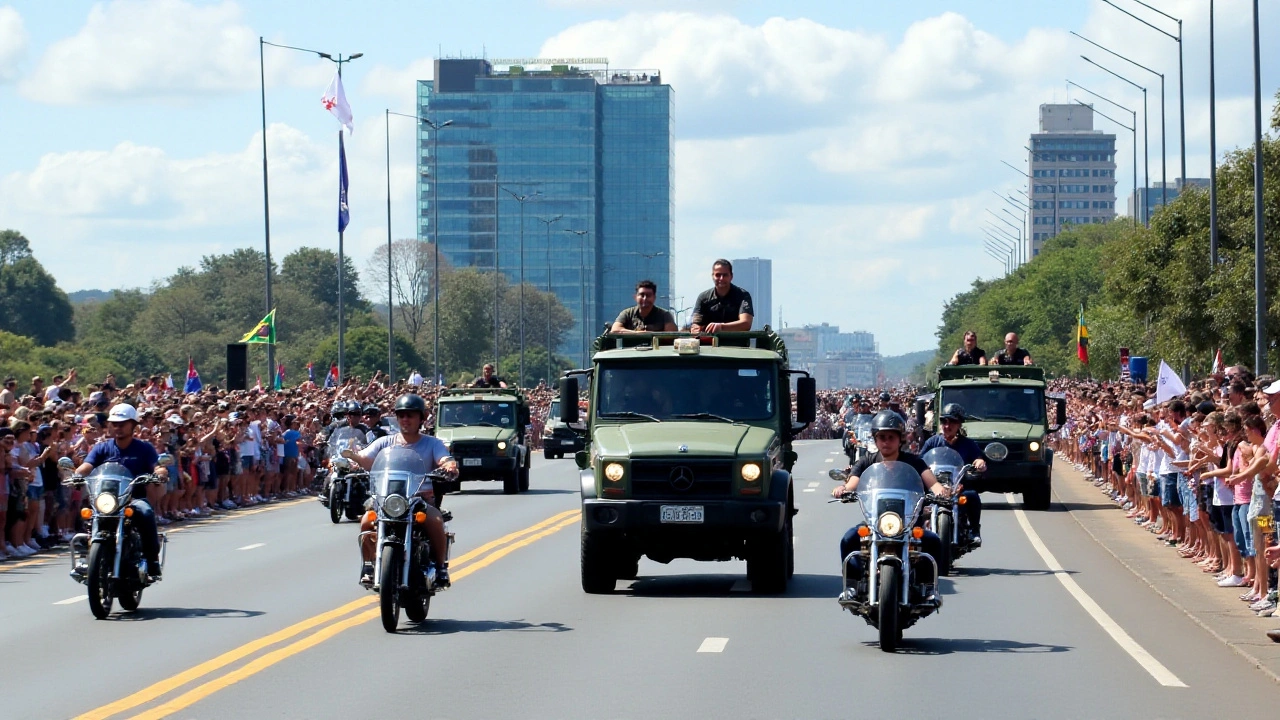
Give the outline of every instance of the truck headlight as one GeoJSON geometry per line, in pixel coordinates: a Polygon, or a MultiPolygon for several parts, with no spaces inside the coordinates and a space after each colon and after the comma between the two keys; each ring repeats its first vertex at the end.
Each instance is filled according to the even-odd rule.
{"type": "Polygon", "coordinates": [[[1035,441],[1031,441],[1029,444],[1029,452],[1034,453],[1039,452],[1041,446],[1039,442],[1035,441]]]}
{"type": "Polygon", "coordinates": [[[622,481],[624,474],[624,467],[619,463],[613,462],[606,465],[604,469],[604,476],[610,481],[616,483],[622,481]]]}
{"type": "Polygon", "coordinates": [[[758,480],[761,474],[761,468],[759,464],[755,463],[745,463],[741,469],[741,475],[744,480],[750,482],[758,480]]]}
{"type": "Polygon", "coordinates": [[[497,444],[497,449],[500,450],[505,450],[507,447],[507,443],[504,441],[499,441],[497,444]]]}
{"type": "Polygon", "coordinates": [[[885,512],[880,517],[877,523],[878,529],[881,535],[888,537],[895,537],[902,533],[903,527],[903,521],[901,516],[893,512],[885,512]]]}

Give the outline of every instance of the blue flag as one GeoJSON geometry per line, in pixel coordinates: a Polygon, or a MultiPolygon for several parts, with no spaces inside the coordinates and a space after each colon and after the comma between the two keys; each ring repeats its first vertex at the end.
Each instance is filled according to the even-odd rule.
{"type": "Polygon", "coordinates": [[[339,133],[339,174],[338,223],[338,232],[343,232],[349,223],[348,190],[348,178],[344,144],[341,131],[339,133]]]}

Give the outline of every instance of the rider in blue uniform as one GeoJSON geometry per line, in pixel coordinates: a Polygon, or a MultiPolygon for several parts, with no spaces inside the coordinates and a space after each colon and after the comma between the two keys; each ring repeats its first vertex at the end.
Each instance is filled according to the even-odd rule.
{"type": "MultiPolygon", "coordinates": [[[[973,466],[978,473],[985,472],[986,466],[980,446],[973,440],[964,435],[962,427],[965,417],[964,408],[956,403],[949,403],[943,409],[940,421],[942,432],[932,436],[924,443],[921,449],[922,455],[935,448],[947,447],[957,452],[965,463],[973,466]]],[[[975,490],[967,489],[960,494],[966,500],[960,507],[960,512],[968,523],[972,533],[972,541],[975,546],[981,546],[980,527],[982,505],[979,493],[975,490]]]]}

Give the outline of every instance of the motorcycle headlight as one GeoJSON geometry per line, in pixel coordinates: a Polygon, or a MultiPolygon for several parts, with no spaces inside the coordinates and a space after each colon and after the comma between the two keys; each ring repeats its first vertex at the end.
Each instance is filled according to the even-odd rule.
{"type": "Polygon", "coordinates": [[[382,504],[383,510],[388,517],[395,518],[403,517],[407,511],[408,507],[408,503],[406,498],[400,495],[393,494],[386,497],[382,504]]]}
{"type": "Polygon", "coordinates": [[[984,455],[989,459],[993,461],[1000,462],[1007,458],[1009,452],[1007,446],[999,442],[992,442],[987,445],[984,450],[984,455]]]}
{"type": "Polygon", "coordinates": [[[116,495],[109,493],[104,493],[97,496],[94,502],[94,506],[100,514],[112,514],[118,509],[119,505],[118,499],[116,495]]]}
{"type": "Polygon", "coordinates": [[[878,530],[881,535],[888,537],[895,537],[902,533],[903,529],[903,521],[901,516],[893,512],[887,512],[881,515],[877,523],[878,530]]]}
{"type": "Polygon", "coordinates": [[[744,480],[750,482],[758,480],[761,474],[761,468],[759,464],[755,463],[745,463],[741,469],[741,475],[744,480]]]}

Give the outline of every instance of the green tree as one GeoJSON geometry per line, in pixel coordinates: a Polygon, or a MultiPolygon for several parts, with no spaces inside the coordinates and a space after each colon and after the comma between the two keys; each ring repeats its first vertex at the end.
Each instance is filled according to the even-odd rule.
{"type": "Polygon", "coordinates": [[[55,280],[32,255],[28,240],[19,232],[12,230],[0,231],[0,330],[30,337],[43,346],[74,339],[73,311],[67,296],[57,285],[55,280]]]}
{"type": "MultiPolygon", "coordinates": [[[[388,358],[386,329],[370,325],[350,329],[346,334],[344,345],[344,373],[368,380],[378,371],[387,372],[388,358]]],[[[395,338],[396,363],[399,377],[403,377],[409,367],[426,368],[426,362],[406,336],[396,333],[395,338]]],[[[311,354],[311,360],[317,369],[324,368],[324,372],[337,360],[337,338],[336,333],[317,346],[311,354]]],[[[295,377],[300,379],[305,371],[304,363],[295,377]]],[[[321,381],[323,372],[317,372],[317,382],[321,381]]]]}
{"type": "MultiPolygon", "coordinates": [[[[280,274],[280,284],[292,287],[316,303],[322,304],[332,311],[336,319],[338,293],[337,254],[331,251],[312,247],[303,247],[283,257],[280,274]]],[[[348,316],[357,311],[367,312],[370,308],[368,301],[361,295],[360,277],[349,254],[343,257],[343,297],[344,311],[348,316]]]]}

